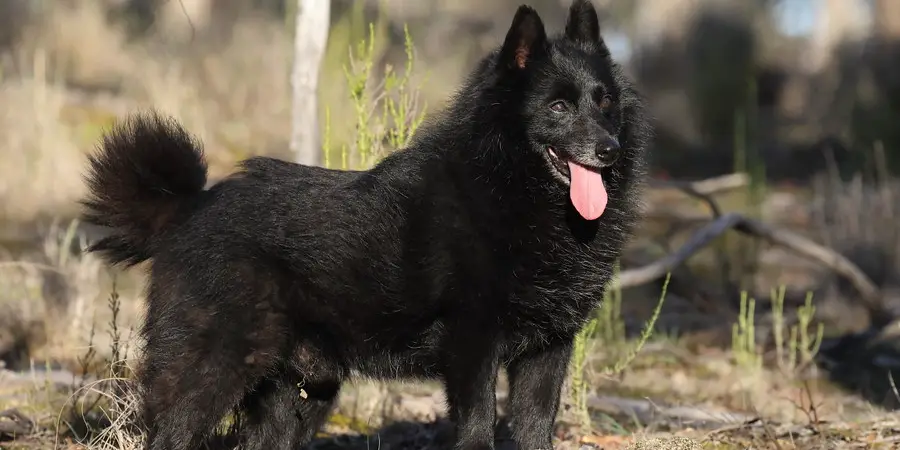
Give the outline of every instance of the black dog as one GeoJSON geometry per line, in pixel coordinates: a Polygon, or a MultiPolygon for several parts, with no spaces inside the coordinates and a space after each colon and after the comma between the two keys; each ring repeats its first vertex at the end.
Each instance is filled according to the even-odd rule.
{"type": "Polygon", "coordinates": [[[196,449],[227,412],[238,406],[246,419],[241,440],[248,449],[291,449],[307,443],[324,422],[344,381],[353,374],[376,378],[436,378],[444,381],[451,419],[457,424],[457,449],[492,449],[494,444],[496,374],[504,366],[510,378],[510,430],[520,449],[548,449],[574,336],[597,304],[637,218],[637,196],[648,129],[637,94],[614,63],[599,33],[598,16],[588,0],[575,0],[563,34],[548,39],[538,13],[525,5],[518,9],[502,46],[481,61],[446,111],[421,129],[408,149],[398,150],[369,171],[341,172],[259,157],[244,161],[241,170],[205,191],[206,167],[199,144],[176,124],[151,114],[130,119],[105,136],[100,153],[90,158],[86,220],[115,230],[91,247],[112,264],[132,265],[151,259],[144,359],[139,376],[150,450],[196,449]]]}

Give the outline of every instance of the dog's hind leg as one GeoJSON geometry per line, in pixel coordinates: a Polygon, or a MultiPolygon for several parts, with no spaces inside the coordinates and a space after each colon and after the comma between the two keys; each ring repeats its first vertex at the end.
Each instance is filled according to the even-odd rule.
{"type": "Polygon", "coordinates": [[[278,449],[295,449],[309,442],[325,422],[337,398],[345,372],[337,362],[334,355],[328,355],[312,346],[308,341],[299,346],[285,370],[276,376],[263,380],[257,389],[247,395],[243,403],[247,421],[242,424],[243,449],[251,450],[278,449]]]}
{"type": "Polygon", "coordinates": [[[340,381],[310,384],[293,382],[297,377],[283,376],[264,380],[256,391],[247,396],[245,409],[246,421],[242,422],[242,448],[249,450],[282,449],[296,449],[310,441],[325,422],[336,400],[340,387],[340,381]]]}
{"type": "MultiPolygon", "coordinates": [[[[271,307],[261,308],[250,305],[273,305],[273,290],[259,290],[260,285],[237,282],[216,291],[184,292],[178,288],[178,278],[162,277],[153,281],[148,292],[148,318],[144,327],[146,342],[144,365],[139,373],[142,391],[144,422],[148,429],[146,449],[151,450],[197,450],[219,423],[264,376],[276,367],[286,352],[288,336],[284,314],[274,311],[271,307]]],[[[199,289],[206,285],[191,284],[199,289]]]]}
{"type": "Polygon", "coordinates": [[[225,355],[213,354],[205,355],[188,346],[170,345],[160,345],[157,341],[146,353],[144,372],[141,376],[143,391],[143,418],[148,427],[147,450],[196,450],[212,430],[243,396],[245,392],[263,372],[238,367],[242,361],[229,360],[225,355]]]}

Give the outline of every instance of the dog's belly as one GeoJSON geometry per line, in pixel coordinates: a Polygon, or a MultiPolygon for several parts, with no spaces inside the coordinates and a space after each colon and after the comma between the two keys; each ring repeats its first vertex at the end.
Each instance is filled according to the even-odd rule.
{"type": "Polygon", "coordinates": [[[430,379],[440,377],[437,349],[423,348],[417,348],[404,351],[383,352],[371,354],[350,361],[350,376],[357,377],[379,379],[430,379]]]}
{"type": "MultiPolygon", "coordinates": [[[[374,329],[358,330],[354,333],[347,334],[349,330],[345,330],[340,334],[329,333],[329,342],[319,342],[334,351],[318,353],[320,356],[333,355],[335,361],[354,377],[385,379],[432,378],[438,377],[438,352],[444,329],[443,324],[437,319],[422,325],[409,324],[401,329],[390,327],[379,328],[378,323],[370,324],[374,329]]],[[[312,345],[319,346],[308,340],[297,345],[299,349],[312,345]]],[[[296,362],[301,365],[313,361],[299,357],[296,362]]],[[[310,352],[298,351],[297,355],[300,356],[310,352]]]]}

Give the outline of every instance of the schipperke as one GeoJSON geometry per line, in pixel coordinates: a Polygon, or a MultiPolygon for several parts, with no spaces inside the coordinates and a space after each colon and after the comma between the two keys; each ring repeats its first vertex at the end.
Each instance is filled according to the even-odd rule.
{"type": "Polygon", "coordinates": [[[200,144],[176,123],[154,113],[130,116],[104,136],[99,152],[89,158],[85,220],[112,229],[112,234],[91,246],[111,264],[130,266],[150,259],[143,360],[138,374],[149,450],[195,450],[232,407],[241,410],[243,449],[299,449],[323,425],[344,381],[351,377],[440,379],[445,385],[450,417],[456,424],[456,449],[493,449],[497,370],[504,367],[510,379],[509,428],[519,449],[548,449],[574,337],[598,303],[637,219],[645,146],[651,131],[638,95],[601,39],[597,12],[588,0],[574,0],[563,33],[549,38],[539,15],[530,6],[519,6],[503,43],[480,61],[445,110],[431,117],[409,144],[364,172],[330,170],[262,157],[246,159],[238,171],[206,190],[207,167],[200,144]]]}

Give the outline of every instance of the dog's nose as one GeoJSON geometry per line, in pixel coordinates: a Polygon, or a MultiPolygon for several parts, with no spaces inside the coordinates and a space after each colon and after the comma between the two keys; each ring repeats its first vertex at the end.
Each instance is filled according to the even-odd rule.
{"type": "Polygon", "coordinates": [[[616,162],[621,153],[619,143],[614,139],[609,137],[602,140],[596,147],[596,153],[601,162],[605,166],[609,166],[616,162]]]}

